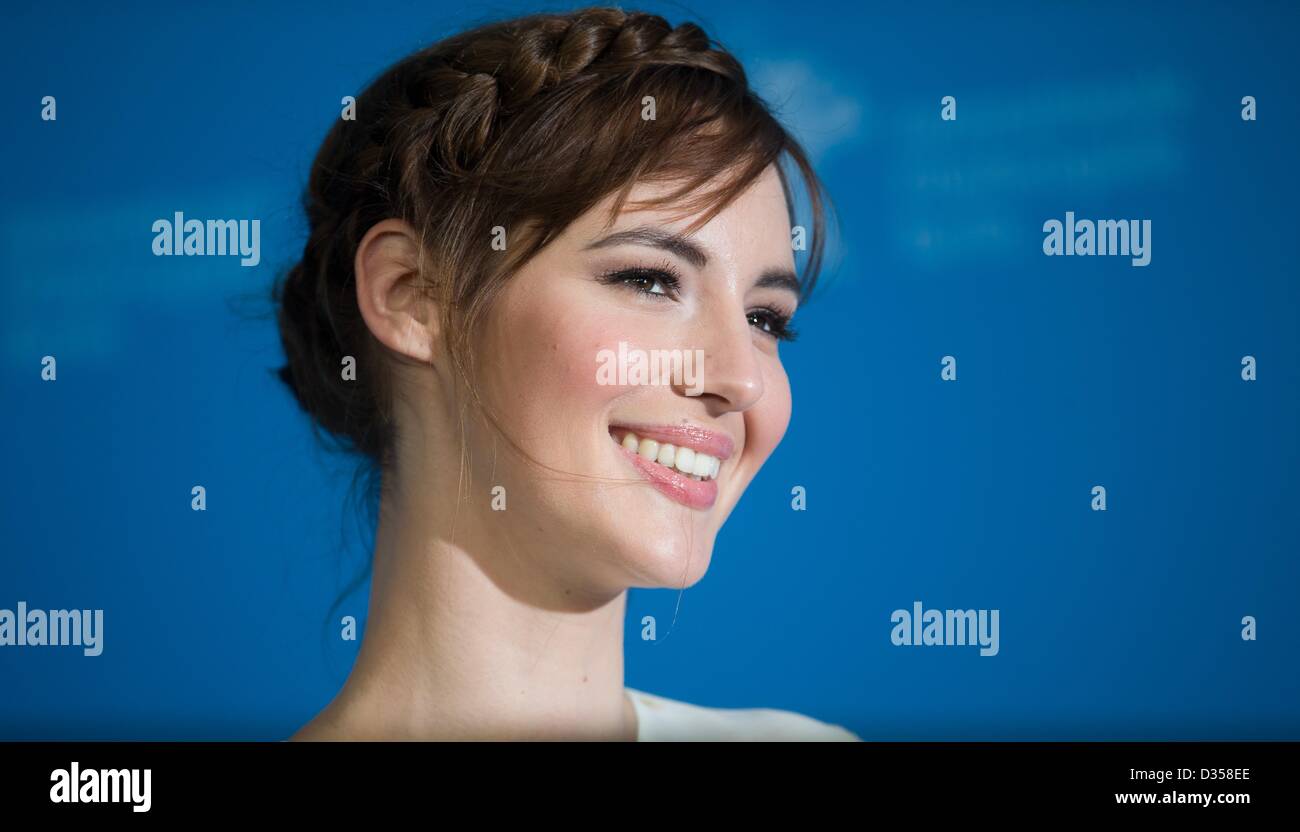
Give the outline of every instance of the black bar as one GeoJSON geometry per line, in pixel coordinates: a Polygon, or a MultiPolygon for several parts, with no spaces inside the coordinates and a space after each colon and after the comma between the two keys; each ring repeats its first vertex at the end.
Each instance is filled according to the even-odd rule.
{"type": "MultiPolygon", "coordinates": [[[[683,753],[683,749],[631,750],[646,744],[482,743],[0,743],[0,807],[46,816],[109,817],[240,818],[274,816],[336,820],[346,815],[408,809],[438,817],[454,808],[534,810],[551,818],[559,808],[577,812],[603,797],[684,808],[683,799],[759,805],[841,805],[847,809],[898,808],[914,813],[961,802],[999,811],[1112,809],[1124,813],[1193,808],[1218,814],[1240,812],[1244,806],[1264,806],[1293,815],[1298,754],[1296,742],[1076,743],[810,743],[712,744],[683,753]],[[119,791],[119,802],[53,802],[53,790],[71,783],[74,762],[82,790],[104,785],[103,771],[137,770],[136,791],[119,791]],[[147,811],[134,811],[134,798],[143,794],[145,769],[149,770],[147,811]],[[1191,801],[1192,795],[1210,795],[1210,806],[1191,801]],[[1155,803],[1137,811],[1131,802],[1151,799],[1155,803]]],[[[128,775],[116,774],[106,781],[126,785],[128,775]]]]}

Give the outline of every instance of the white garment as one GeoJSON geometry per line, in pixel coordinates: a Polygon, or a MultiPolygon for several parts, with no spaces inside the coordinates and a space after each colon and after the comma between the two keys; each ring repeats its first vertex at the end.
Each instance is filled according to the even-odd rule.
{"type": "Polygon", "coordinates": [[[769,708],[715,708],[695,705],[624,687],[634,706],[638,722],[637,741],[862,741],[859,737],[841,726],[823,722],[802,714],[769,708]]]}

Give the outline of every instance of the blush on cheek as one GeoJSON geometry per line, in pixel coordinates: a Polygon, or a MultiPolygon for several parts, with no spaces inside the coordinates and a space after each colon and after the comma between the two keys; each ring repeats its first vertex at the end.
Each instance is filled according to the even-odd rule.
{"type": "MultiPolygon", "coordinates": [[[[604,344],[618,338],[609,332],[609,325],[571,307],[557,308],[555,303],[519,303],[502,305],[495,327],[494,348],[497,352],[492,386],[497,406],[514,429],[524,435],[555,440],[561,435],[588,431],[598,422],[606,403],[617,391],[597,384],[597,357],[604,344]]],[[[569,443],[553,445],[546,456],[569,443]]]]}
{"type": "Polygon", "coordinates": [[[542,340],[545,348],[533,351],[546,366],[541,372],[547,373],[546,380],[557,399],[561,410],[554,415],[562,421],[587,413],[589,407],[600,408],[614,391],[597,383],[600,352],[619,340],[607,323],[587,317],[569,314],[548,322],[542,340]]]}

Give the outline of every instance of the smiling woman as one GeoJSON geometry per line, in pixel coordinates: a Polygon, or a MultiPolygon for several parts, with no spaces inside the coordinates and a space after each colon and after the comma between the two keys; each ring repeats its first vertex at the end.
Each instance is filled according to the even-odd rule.
{"type": "Polygon", "coordinates": [[[742,67],[693,23],[672,27],[659,16],[598,8],[493,23],[439,42],[385,71],[357,100],[356,119],[337,122],[315,160],[306,199],[310,233],[302,258],[277,288],[287,385],[317,423],[375,462],[383,476],[368,624],[353,672],[335,699],[293,738],[507,739],[857,739],[843,728],[779,709],[706,709],[624,687],[623,630],[628,588],[687,588],[707,571],[717,531],[786,431],[792,398],[778,348],[821,263],[824,197],[804,154],[748,87],[742,67]],[[619,348],[700,355],[698,384],[598,383],[592,368],[602,355],[619,348]],[[803,279],[796,278],[787,160],[801,173],[813,214],[813,233],[803,279]],[[351,356],[356,376],[339,373],[351,356]]]}

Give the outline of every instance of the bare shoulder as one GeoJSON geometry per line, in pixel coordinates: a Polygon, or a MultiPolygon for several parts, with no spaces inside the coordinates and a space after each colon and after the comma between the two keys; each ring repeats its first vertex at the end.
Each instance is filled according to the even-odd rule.
{"type": "Polygon", "coordinates": [[[318,716],[298,729],[295,733],[283,741],[288,742],[308,742],[335,741],[343,738],[336,726],[332,726],[325,720],[318,716]]]}
{"type": "Polygon", "coordinates": [[[347,719],[340,701],[337,697],[310,720],[284,741],[289,742],[322,742],[351,741],[377,737],[367,737],[360,731],[354,720],[347,719]]]}

